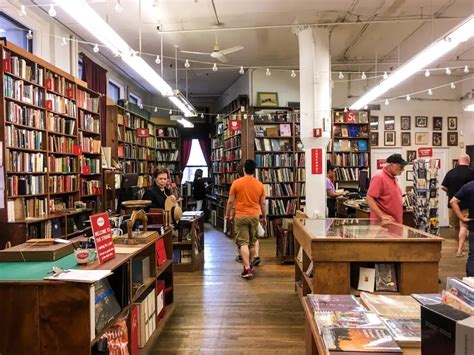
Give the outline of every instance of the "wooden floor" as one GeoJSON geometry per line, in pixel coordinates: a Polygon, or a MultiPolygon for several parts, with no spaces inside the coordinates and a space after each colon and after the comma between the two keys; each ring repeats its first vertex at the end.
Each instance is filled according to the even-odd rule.
{"type": "MultiPolygon", "coordinates": [[[[205,244],[205,267],[203,272],[187,273],[175,273],[175,296],[176,310],[154,347],[153,354],[201,353],[214,354],[304,354],[304,314],[299,300],[294,290],[294,265],[281,265],[275,257],[275,239],[261,239],[261,249],[262,265],[256,268],[256,276],[251,280],[240,279],[241,265],[234,261],[236,250],[235,244],[221,233],[213,229],[207,229],[205,244]]],[[[444,288],[446,276],[464,276],[465,258],[455,258],[456,243],[453,239],[446,239],[443,244],[442,259],[440,265],[440,289],[444,288]]],[[[452,232],[446,229],[441,234],[446,237],[452,238],[452,232]]]]}

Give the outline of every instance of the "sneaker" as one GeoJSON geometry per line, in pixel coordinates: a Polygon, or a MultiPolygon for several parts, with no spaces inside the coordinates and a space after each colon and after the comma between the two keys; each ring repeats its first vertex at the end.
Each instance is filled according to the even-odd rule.
{"type": "Polygon", "coordinates": [[[466,254],[463,252],[459,253],[456,253],[456,257],[461,258],[465,256],[466,254]]]}
{"type": "Polygon", "coordinates": [[[242,260],[242,258],[240,254],[235,257],[235,261],[240,263],[242,260]]]}
{"type": "Polygon", "coordinates": [[[260,257],[256,256],[258,257],[254,257],[251,263],[252,266],[258,266],[260,263],[261,262],[260,257]]]}
{"type": "Polygon", "coordinates": [[[252,273],[252,269],[251,268],[245,269],[244,267],[244,271],[241,273],[241,277],[247,279],[251,278],[253,275],[252,273]]]}

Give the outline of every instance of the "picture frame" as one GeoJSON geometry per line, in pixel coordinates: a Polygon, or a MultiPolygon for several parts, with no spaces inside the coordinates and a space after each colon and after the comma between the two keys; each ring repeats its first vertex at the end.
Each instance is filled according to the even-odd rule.
{"type": "Polygon", "coordinates": [[[277,107],[279,106],[278,93],[276,92],[257,92],[257,106],[268,107],[277,107]]]}
{"type": "Polygon", "coordinates": [[[401,132],[401,145],[404,146],[410,146],[411,144],[411,132],[401,132]]]}
{"type": "Polygon", "coordinates": [[[393,116],[384,116],[384,130],[394,130],[395,128],[395,117],[393,116]]]}
{"type": "Polygon", "coordinates": [[[452,116],[448,116],[450,117],[447,117],[447,124],[448,130],[457,130],[457,117],[452,116]]]}
{"type": "Polygon", "coordinates": [[[417,151],[415,150],[407,150],[407,162],[409,163],[413,163],[414,159],[415,161],[417,157],[417,151]]]}
{"type": "Polygon", "coordinates": [[[401,116],[401,130],[410,130],[411,128],[411,116],[401,116]]]}
{"type": "Polygon", "coordinates": [[[442,119],[444,119],[440,116],[433,116],[433,131],[442,131],[443,123],[442,119]]]}
{"type": "Polygon", "coordinates": [[[407,183],[409,181],[413,182],[414,181],[413,172],[411,169],[410,171],[406,171],[406,179],[407,183]]]}
{"type": "Polygon", "coordinates": [[[458,146],[458,132],[447,132],[447,145],[450,146],[458,146]]]}
{"type": "Polygon", "coordinates": [[[442,146],[442,133],[440,132],[433,132],[432,137],[432,145],[435,146],[442,146]]]}
{"type": "Polygon", "coordinates": [[[379,116],[370,116],[370,130],[373,131],[377,131],[379,128],[379,116]]]}
{"type": "Polygon", "coordinates": [[[459,164],[458,163],[458,159],[453,159],[452,162],[452,168],[456,168],[459,164]]]}
{"type": "Polygon", "coordinates": [[[415,145],[428,145],[428,132],[415,132],[415,145]]]}
{"type": "Polygon", "coordinates": [[[370,132],[370,145],[371,147],[375,147],[379,146],[379,133],[377,132],[370,132]]]}
{"type": "Polygon", "coordinates": [[[396,144],[396,132],[394,131],[385,131],[384,134],[384,146],[395,146],[396,144]]]}
{"type": "Polygon", "coordinates": [[[415,127],[420,128],[427,128],[428,126],[428,117],[426,116],[415,116],[415,127]]]}

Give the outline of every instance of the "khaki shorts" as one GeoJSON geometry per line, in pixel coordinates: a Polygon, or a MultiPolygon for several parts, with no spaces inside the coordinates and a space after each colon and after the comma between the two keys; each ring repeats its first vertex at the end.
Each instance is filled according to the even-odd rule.
{"type": "Polygon", "coordinates": [[[235,243],[240,247],[244,245],[247,245],[252,248],[257,240],[259,217],[245,217],[237,217],[234,219],[235,243]]]}
{"type": "MultiPolygon", "coordinates": [[[[467,227],[467,224],[461,221],[460,221],[455,212],[451,209],[449,209],[449,225],[456,229],[459,229],[461,225],[465,227],[467,227]]],[[[465,217],[469,216],[469,210],[467,209],[460,210],[465,217]]]]}

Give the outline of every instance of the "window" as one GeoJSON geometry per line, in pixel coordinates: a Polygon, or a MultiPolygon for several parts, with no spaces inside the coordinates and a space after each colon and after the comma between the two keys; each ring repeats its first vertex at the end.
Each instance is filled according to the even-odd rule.
{"type": "Polygon", "coordinates": [[[186,167],[183,172],[183,176],[182,183],[188,182],[189,180],[191,183],[194,179],[194,174],[197,169],[203,169],[203,177],[208,177],[208,167],[205,160],[202,150],[199,143],[198,139],[193,139],[191,149],[190,156],[186,167]]]}
{"type": "Polygon", "coordinates": [[[120,98],[121,91],[119,86],[109,80],[108,83],[108,94],[107,96],[115,102],[119,102],[118,101],[120,98]]]}
{"type": "Polygon", "coordinates": [[[82,57],[79,57],[78,62],[78,78],[82,80],[83,76],[83,73],[84,65],[82,57]]]}
{"type": "Polygon", "coordinates": [[[6,37],[8,41],[9,41],[22,48],[32,53],[33,51],[33,39],[28,39],[27,35],[31,28],[28,28],[2,12],[0,12],[0,30],[1,28],[0,35],[2,37],[6,37]]]}
{"type": "Polygon", "coordinates": [[[136,95],[131,93],[129,95],[129,102],[132,103],[136,104],[137,105],[141,105],[142,103],[142,99],[136,95]]]}

